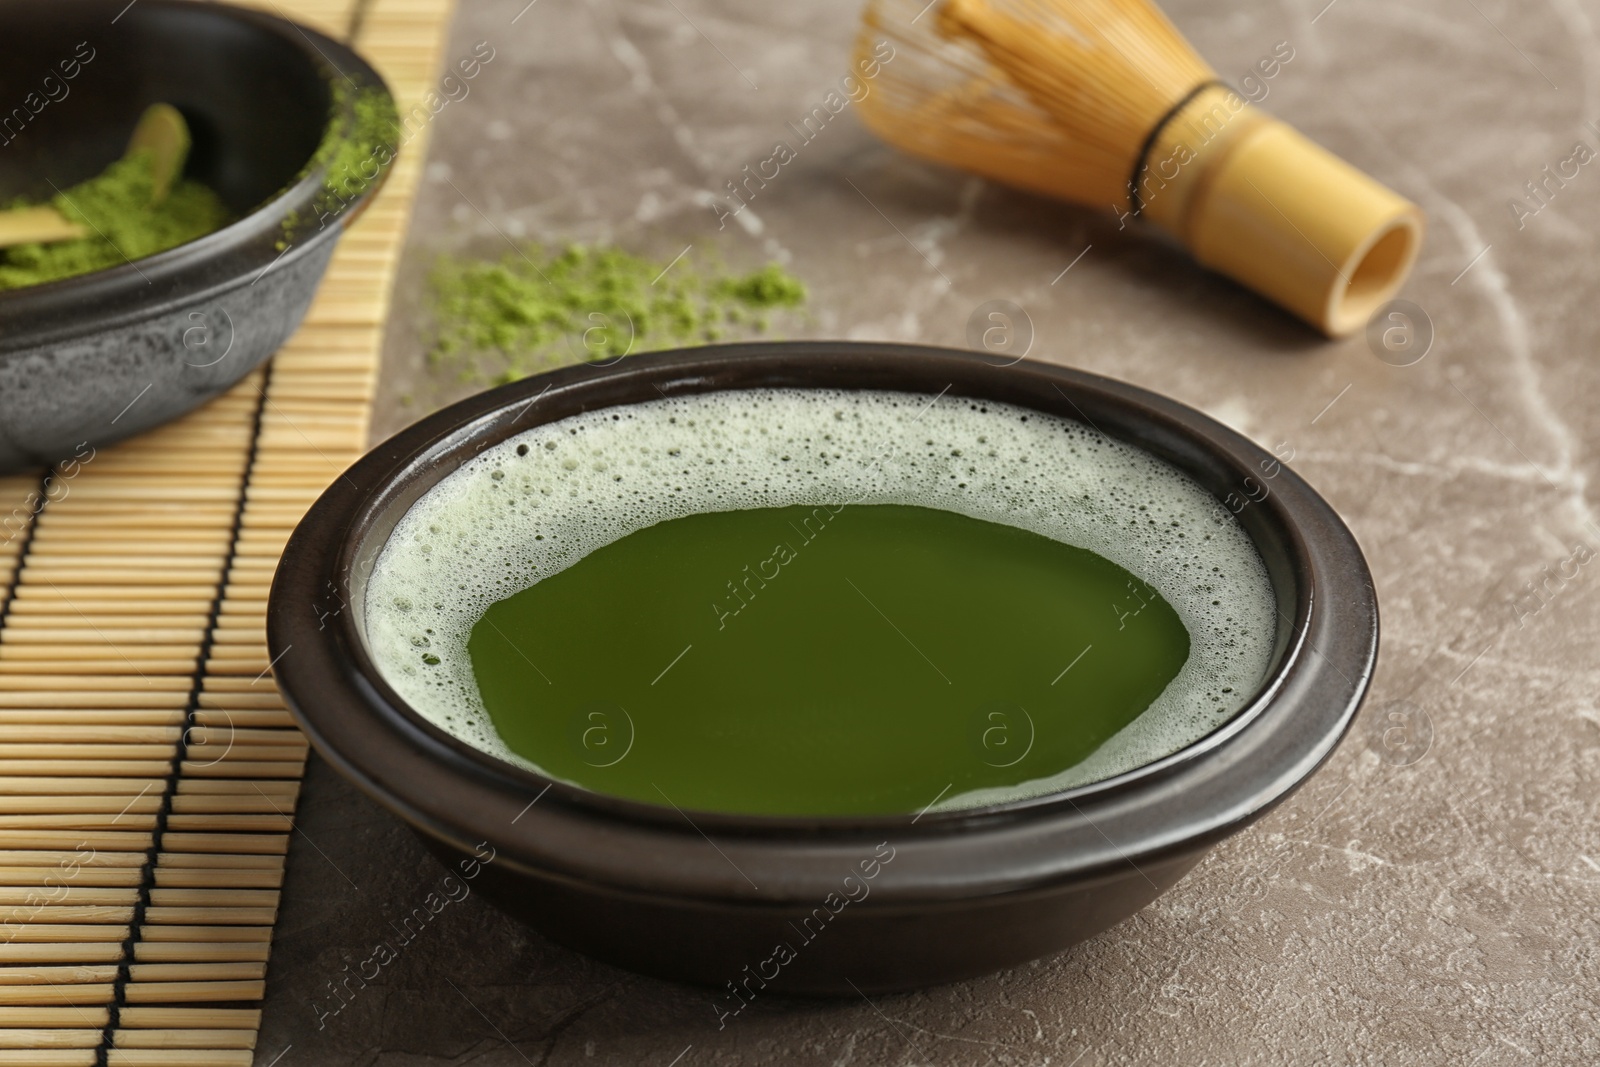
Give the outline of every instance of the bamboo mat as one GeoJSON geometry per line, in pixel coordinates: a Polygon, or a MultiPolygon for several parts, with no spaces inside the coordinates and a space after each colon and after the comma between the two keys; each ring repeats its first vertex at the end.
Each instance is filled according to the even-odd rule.
{"type": "MultiPolygon", "coordinates": [[[[281,548],[308,505],[364,448],[391,283],[424,153],[424,133],[406,144],[382,192],[343,238],[304,325],[273,359],[215,402],[176,423],[38,476],[0,478],[0,1064],[248,1067],[253,1059],[272,932],[307,745],[285,711],[268,672],[263,619],[268,588],[281,548]]],[[[452,0],[283,0],[258,5],[352,42],[386,77],[404,111],[433,85],[452,0]]]]}

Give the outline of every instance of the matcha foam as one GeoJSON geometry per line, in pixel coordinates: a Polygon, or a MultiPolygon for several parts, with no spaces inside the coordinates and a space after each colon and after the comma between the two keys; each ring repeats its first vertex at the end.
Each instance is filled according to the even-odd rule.
{"type": "Polygon", "coordinates": [[[597,410],[534,428],[481,453],[432,488],[405,514],[376,560],[364,601],[368,644],[382,675],[415,710],[450,734],[500,759],[541,770],[504,746],[481,703],[466,647],[471,630],[489,607],[632,532],[684,515],[755,508],[849,503],[921,505],[1021,528],[1100,554],[1154,587],[1173,606],[1191,636],[1190,658],[1152,705],[1092,755],[1061,773],[1014,787],[968,792],[957,801],[962,807],[1019,799],[1104,779],[1176,752],[1225,722],[1256,692],[1268,667],[1276,630],[1275,600],[1263,563],[1245,532],[1217,500],[1182,472],[1153,456],[1073,421],[1006,404],[908,393],[794,389],[715,392],[597,410]]]}

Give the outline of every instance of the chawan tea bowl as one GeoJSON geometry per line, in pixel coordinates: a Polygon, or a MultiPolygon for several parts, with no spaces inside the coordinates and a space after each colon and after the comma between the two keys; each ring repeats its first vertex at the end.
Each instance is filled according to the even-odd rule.
{"type": "Polygon", "coordinates": [[[237,219],[220,230],[160,253],[94,272],[0,292],[0,474],[44,466],[142,432],[192,410],[229,389],[281,346],[302,320],[343,230],[373,196],[387,171],[381,171],[358,194],[318,209],[328,167],[317,158],[326,133],[350,126],[357,92],[388,93],[375,70],[342,43],[268,13],[195,0],[77,0],[69,4],[22,0],[0,0],[0,204],[48,199],[53,191],[93,177],[122,155],[141,112],[152,103],[170,103],[184,115],[192,140],[184,174],[213,188],[237,219]]]}
{"type": "Polygon", "coordinates": [[[475,883],[491,900],[557,942],[628,969],[719,988],[714,1010],[724,1019],[761,990],[848,995],[899,990],[977,976],[1060,951],[1127,918],[1173,885],[1219,841],[1242,830],[1291,794],[1327,758],[1352,722],[1375,668],[1378,619],[1372,580],[1357,543],[1329,505],[1271,454],[1201,413],[1152,392],[1083,372],[1028,361],[1002,367],[979,354],[925,347],[829,342],[714,346],[563,369],[488,391],[424,419],[375,448],[325,491],[288,543],[270,595],[267,638],[282,694],[321,755],[404,821],[448,864],[490,856],[475,883]],[[888,817],[802,818],[716,814],[615,799],[552,781],[474,749],[435,727],[403,702],[377,672],[364,632],[365,590],[374,560],[411,503],[482,449],[532,427],[585,411],[691,393],[771,387],[892,390],[1006,402],[1085,423],[1176,465],[1233,510],[1265,562],[1278,610],[1273,659],[1259,689],[1237,714],[1199,741],[1165,758],[1095,784],[999,806],[888,817]]]}

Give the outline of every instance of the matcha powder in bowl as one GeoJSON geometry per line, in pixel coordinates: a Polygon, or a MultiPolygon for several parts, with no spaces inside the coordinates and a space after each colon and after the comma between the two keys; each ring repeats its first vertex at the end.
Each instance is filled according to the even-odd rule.
{"type": "Polygon", "coordinates": [[[155,175],[151,154],[142,151],[118,160],[99,175],[60,191],[47,202],[69,220],[83,224],[90,232],[84,237],[49,243],[27,243],[0,250],[0,290],[23,288],[133,262],[211,233],[233,220],[230,212],[213,190],[196,180],[177,180],[161,203],[151,204],[155,175]]]}
{"type": "Polygon", "coordinates": [[[746,275],[696,267],[689,261],[656,262],[619,249],[572,245],[554,253],[533,245],[493,261],[441,256],[431,274],[434,329],[430,361],[436,366],[455,369],[463,380],[505,382],[573,361],[616,359],[642,351],[763,334],[771,328],[774,315],[799,308],[808,297],[803,283],[774,263],[746,275]]]}

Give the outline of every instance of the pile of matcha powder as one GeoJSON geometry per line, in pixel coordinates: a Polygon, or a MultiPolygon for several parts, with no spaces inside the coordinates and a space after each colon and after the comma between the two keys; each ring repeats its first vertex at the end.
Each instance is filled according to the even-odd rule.
{"type": "Polygon", "coordinates": [[[431,359],[435,365],[455,369],[463,380],[509,381],[565,363],[610,360],[652,349],[730,339],[768,332],[774,312],[800,307],[807,297],[804,284],[775,264],[745,275],[697,267],[688,259],[659,263],[618,249],[572,245],[555,252],[531,245],[493,261],[440,257],[432,276],[434,335],[431,359]]]}
{"type": "MultiPolygon", "coordinates": [[[[120,265],[146,257],[213,232],[232,220],[232,215],[212,189],[192,179],[178,180],[159,204],[151,204],[154,175],[149,153],[136,153],[116,161],[99,175],[60,191],[47,202],[69,220],[81,223],[90,231],[85,237],[49,243],[29,243],[0,250],[0,290],[21,288],[120,265]]],[[[25,208],[25,202],[8,206],[25,208]]]]}

